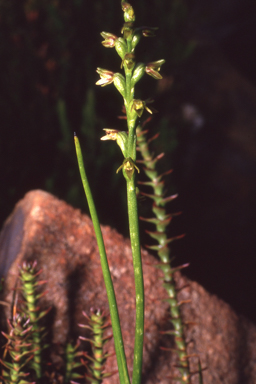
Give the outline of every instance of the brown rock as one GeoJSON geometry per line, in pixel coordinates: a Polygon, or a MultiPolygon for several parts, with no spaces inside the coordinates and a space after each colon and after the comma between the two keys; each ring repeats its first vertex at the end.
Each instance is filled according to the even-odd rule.
{"type": "MultiPolygon", "coordinates": [[[[36,260],[42,269],[41,278],[47,280],[47,294],[42,305],[54,307],[51,313],[52,324],[47,326],[52,330],[54,343],[64,344],[70,338],[75,338],[83,332],[76,324],[87,322],[82,315],[83,310],[88,313],[91,307],[108,310],[108,306],[93,227],[91,221],[88,217],[47,193],[42,191],[31,191],[16,206],[13,213],[6,222],[0,236],[0,273],[6,277],[5,299],[11,303],[14,288],[17,280],[18,266],[25,260],[29,261],[36,260]]],[[[179,293],[179,300],[192,300],[189,304],[183,305],[182,309],[185,322],[191,322],[186,331],[187,340],[190,341],[188,353],[195,356],[191,358],[192,370],[196,370],[199,355],[203,366],[208,368],[204,372],[204,383],[251,384],[256,382],[256,329],[253,324],[235,314],[229,306],[215,296],[209,294],[200,285],[176,274],[178,288],[190,284],[179,293]]],[[[173,353],[160,350],[160,346],[173,347],[171,337],[161,336],[159,331],[170,328],[167,304],[161,301],[167,295],[159,282],[162,273],[153,266],[157,261],[144,250],[142,251],[146,300],[145,325],[144,383],[150,384],[171,382],[168,378],[175,371],[172,367],[176,360],[173,353]]],[[[129,369],[132,370],[132,360],[135,310],[132,259],[129,242],[114,230],[108,227],[102,227],[103,235],[118,302],[129,369]]],[[[108,358],[107,369],[116,369],[115,357],[108,358]]],[[[118,375],[114,375],[111,379],[105,379],[104,384],[118,383],[118,375]]],[[[109,345],[109,351],[113,351],[113,340],[109,345]]],[[[192,383],[197,383],[198,379],[195,374],[192,383]]]]}

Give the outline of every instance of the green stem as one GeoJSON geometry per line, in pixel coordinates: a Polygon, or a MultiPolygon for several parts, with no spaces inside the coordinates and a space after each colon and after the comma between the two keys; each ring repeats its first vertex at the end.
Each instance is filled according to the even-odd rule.
{"type": "MultiPolygon", "coordinates": [[[[134,343],[134,352],[133,371],[132,384],[140,384],[141,382],[143,355],[144,323],[144,290],[143,275],[140,244],[138,216],[137,201],[135,179],[135,174],[130,179],[124,171],[124,175],[127,183],[127,197],[129,226],[133,262],[135,286],[136,306],[135,340],[134,343]]],[[[126,84],[126,96],[125,103],[126,107],[127,123],[129,133],[128,134],[127,157],[130,157],[135,163],[136,159],[136,119],[132,118],[131,102],[134,98],[134,88],[131,87],[131,81],[133,69],[128,69],[126,65],[124,65],[126,84]]],[[[131,41],[127,40],[128,53],[131,53],[131,41]]]]}
{"type": "Polygon", "coordinates": [[[120,322],[114,289],[109,268],[104,244],[101,230],[95,206],[94,202],[85,171],[81,149],[78,137],[74,136],[76,151],[80,173],[89,208],[95,232],[99,250],[102,269],[108,297],[110,314],[112,323],[113,332],[116,354],[119,373],[120,381],[121,384],[130,384],[130,381],[127,366],[126,358],[124,348],[123,340],[121,331],[120,322]]]}
{"type": "Polygon", "coordinates": [[[136,146],[135,142],[136,128],[136,120],[135,120],[130,117],[131,113],[131,106],[130,104],[133,99],[134,95],[134,90],[131,89],[131,72],[126,70],[126,99],[125,103],[126,105],[127,125],[129,133],[128,136],[128,147],[127,145],[128,151],[128,157],[131,157],[135,162],[136,158],[136,146]]]}
{"type": "Polygon", "coordinates": [[[126,102],[128,107],[130,103],[130,102],[133,98],[133,95],[131,93],[131,84],[132,72],[129,70],[125,68],[126,82],[126,102]]]}
{"type": "Polygon", "coordinates": [[[143,352],[144,324],[144,291],[143,276],[141,256],[139,233],[139,228],[137,206],[137,200],[135,182],[135,175],[130,179],[125,175],[127,183],[127,194],[128,208],[129,224],[130,236],[133,259],[135,284],[136,300],[136,318],[135,335],[134,352],[133,373],[132,384],[140,384],[141,382],[143,352]]]}

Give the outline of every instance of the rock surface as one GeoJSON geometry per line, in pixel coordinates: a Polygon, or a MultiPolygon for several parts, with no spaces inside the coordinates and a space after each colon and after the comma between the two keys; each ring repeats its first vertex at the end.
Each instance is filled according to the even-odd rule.
{"type": "MultiPolygon", "coordinates": [[[[6,277],[4,299],[11,303],[14,288],[17,280],[18,268],[24,260],[31,261],[36,259],[42,271],[41,278],[48,281],[46,285],[47,293],[41,305],[47,306],[52,305],[51,326],[54,344],[64,344],[68,339],[76,337],[82,333],[77,324],[86,322],[81,311],[89,312],[91,307],[108,310],[108,306],[93,227],[90,218],[49,194],[40,190],[29,192],[17,205],[3,227],[0,237],[0,274],[6,277]]],[[[188,325],[185,333],[190,346],[188,352],[191,356],[192,371],[196,370],[199,356],[203,367],[207,367],[203,374],[205,384],[223,383],[228,384],[252,384],[256,382],[256,326],[236,314],[226,303],[205,291],[203,287],[177,273],[176,278],[178,287],[186,287],[179,292],[179,300],[192,300],[182,306],[184,320],[188,325]]],[[[163,274],[153,266],[158,262],[144,250],[142,251],[146,300],[145,325],[145,345],[143,382],[147,384],[169,383],[171,374],[175,373],[173,366],[176,362],[174,353],[161,350],[160,347],[173,347],[171,337],[163,336],[158,332],[170,328],[168,317],[168,305],[160,300],[167,296],[159,281],[163,274]]],[[[108,227],[101,227],[117,296],[128,363],[130,371],[132,366],[134,315],[135,310],[132,259],[129,242],[114,230],[108,227]]],[[[115,357],[110,357],[107,363],[107,369],[116,369],[115,357]]],[[[118,374],[109,379],[105,379],[104,384],[118,384],[118,374]]],[[[109,341],[109,351],[113,351],[113,341],[109,341]]],[[[193,383],[198,383],[196,375],[192,379],[193,383]]]]}

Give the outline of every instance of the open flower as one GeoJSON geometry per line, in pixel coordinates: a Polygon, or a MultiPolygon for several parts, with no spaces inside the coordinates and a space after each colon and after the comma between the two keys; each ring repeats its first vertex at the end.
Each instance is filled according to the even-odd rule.
{"type": "Polygon", "coordinates": [[[114,75],[115,73],[111,71],[100,68],[97,68],[96,72],[100,75],[100,80],[97,81],[96,84],[97,85],[105,86],[112,83],[114,80],[114,75]]]}
{"type": "Polygon", "coordinates": [[[115,130],[115,129],[106,128],[102,130],[104,130],[106,134],[102,137],[101,136],[101,140],[105,141],[108,140],[112,140],[116,141],[120,148],[125,158],[127,155],[127,143],[128,137],[127,132],[115,130]]]}
{"type": "Polygon", "coordinates": [[[152,109],[152,110],[148,108],[146,104],[151,103],[154,101],[150,99],[145,101],[138,99],[134,99],[132,103],[131,110],[135,110],[135,111],[139,117],[141,117],[143,113],[144,109],[146,109],[151,115],[154,112],[156,111],[152,109]]]}
{"type": "Polygon", "coordinates": [[[151,62],[146,65],[146,73],[156,79],[162,79],[162,77],[159,72],[161,67],[165,62],[165,60],[159,60],[157,61],[151,62]]]}
{"type": "Polygon", "coordinates": [[[135,164],[131,157],[127,157],[129,158],[125,158],[121,166],[117,169],[116,173],[117,173],[123,168],[125,172],[129,179],[131,179],[134,173],[135,169],[140,173],[140,171],[138,167],[135,164]]]}
{"type": "Polygon", "coordinates": [[[113,34],[105,32],[102,32],[101,35],[104,39],[102,42],[102,45],[105,47],[110,48],[115,47],[115,43],[118,38],[118,37],[113,34]]]}
{"type": "Polygon", "coordinates": [[[104,129],[102,130],[104,130],[106,134],[103,137],[102,136],[100,140],[104,140],[102,141],[109,140],[117,140],[117,135],[119,131],[114,129],[106,128],[104,129]]]}

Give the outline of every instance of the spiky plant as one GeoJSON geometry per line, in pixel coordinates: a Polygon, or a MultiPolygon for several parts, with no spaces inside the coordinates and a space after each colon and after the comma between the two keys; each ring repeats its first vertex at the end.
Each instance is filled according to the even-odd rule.
{"type": "Polygon", "coordinates": [[[30,363],[31,368],[33,368],[35,372],[37,380],[38,378],[39,380],[42,376],[43,360],[42,362],[42,352],[47,346],[44,341],[46,335],[45,328],[41,324],[41,319],[49,312],[51,308],[45,310],[41,310],[39,303],[39,299],[43,297],[46,292],[38,292],[38,287],[46,283],[37,279],[42,270],[36,271],[37,263],[35,260],[32,264],[24,262],[20,268],[20,273],[21,287],[23,298],[21,309],[23,313],[26,313],[28,317],[29,315],[31,327],[32,325],[31,340],[32,346],[34,351],[33,358],[30,363]]]}
{"type": "Polygon", "coordinates": [[[109,317],[106,316],[104,312],[99,309],[95,311],[91,310],[89,317],[84,311],[83,313],[89,324],[79,324],[80,327],[90,330],[91,334],[90,338],[80,336],[81,340],[87,341],[91,344],[92,352],[92,356],[87,355],[85,365],[87,365],[88,372],[85,377],[93,384],[100,384],[105,377],[110,377],[113,373],[108,372],[104,372],[105,364],[106,360],[109,355],[107,352],[104,352],[103,348],[106,343],[112,336],[104,337],[104,331],[110,326],[110,322],[109,317]]]}
{"type": "Polygon", "coordinates": [[[73,343],[69,342],[67,344],[65,350],[65,369],[64,382],[65,384],[69,384],[70,382],[75,383],[74,379],[81,379],[85,376],[81,374],[76,371],[84,365],[81,361],[82,357],[86,356],[85,352],[81,351],[80,348],[80,344],[79,339],[75,345],[73,343]]]}
{"type": "Polygon", "coordinates": [[[141,194],[153,200],[152,210],[154,217],[150,218],[139,217],[140,219],[155,226],[156,231],[146,231],[157,243],[156,245],[146,246],[150,249],[156,251],[161,261],[157,266],[163,271],[164,277],[164,282],[163,286],[167,292],[168,296],[167,300],[170,306],[170,320],[174,328],[165,333],[173,335],[179,360],[178,366],[180,373],[179,381],[183,383],[190,383],[190,374],[189,361],[187,353],[187,348],[184,331],[184,325],[181,314],[180,307],[184,302],[179,302],[177,296],[177,291],[174,276],[175,271],[185,267],[186,265],[176,268],[171,267],[171,250],[170,245],[174,240],[182,238],[183,235],[170,238],[167,237],[167,228],[175,214],[167,214],[165,206],[169,202],[175,199],[178,195],[165,196],[165,188],[164,177],[173,171],[169,170],[163,174],[159,174],[157,167],[157,162],[165,155],[162,153],[154,158],[149,146],[150,142],[158,137],[158,134],[147,140],[147,131],[143,131],[141,125],[137,129],[137,148],[141,154],[142,158],[141,162],[144,166],[144,171],[149,180],[145,182],[139,182],[140,185],[150,187],[154,190],[152,194],[141,192],[141,194]]]}
{"type": "Polygon", "coordinates": [[[2,376],[4,383],[9,384],[28,384],[33,382],[26,379],[29,375],[28,368],[29,363],[33,358],[34,352],[32,344],[30,340],[32,331],[33,325],[30,324],[30,319],[26,316],[15,313],[12,319],[7,321],[10,329],[9,335],[3,332],[2,333],[7,340],[7,343],[5,347],[4,360],[2,358],[0,361],[5,368],[2,372],[2,376]],[[9,358],[9,361],[6,359],[9,358]]]}

